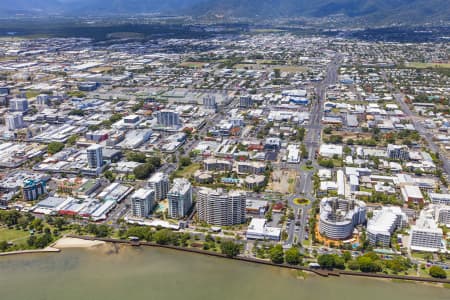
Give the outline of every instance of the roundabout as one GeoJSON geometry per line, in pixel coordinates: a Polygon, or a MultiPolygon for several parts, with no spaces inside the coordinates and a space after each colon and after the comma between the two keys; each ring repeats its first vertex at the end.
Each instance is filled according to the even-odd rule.
{"type": "Polygon", "coordinates": [[[310,200],[309,200],[305,198],[294,198],[293,201],[294,204],[299,205],[306,205],[310,204],[310,200]]]}

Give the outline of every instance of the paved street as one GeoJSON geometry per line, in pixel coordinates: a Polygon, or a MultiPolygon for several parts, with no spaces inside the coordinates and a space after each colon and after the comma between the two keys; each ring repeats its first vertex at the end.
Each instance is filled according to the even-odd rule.
{"type": "MultiPolygon", "coordinates": [[[[296,190],[295,194],[288,197],[289,206],[295,207],[295,220],[288,226],[288,238],[285,244],[290,245],[294,242],[295,236],[297,236],[297,241],[301,243],[307,234],[304,226],[308,224],[308,213],[315,199],[313,193],[313,176],[315,169],[308,170],[303,168],[306,165],[304,160],[299,166],[299,175],[297,179],[296,190]],[[309,204],[300,208],[292,201],[296,198],[305,198],[311,201],[309,204]],[[299,224],[296,231],[295,224],[299,224]]],[[[327,69],[327,73],[323,81],[318,84],[316,88],[316,100],[312,105],[310,120],[304,142],[309,154],[308,159],[312,162],[312,166],[317,168],[316,153],[319,147],[321,139],[323,107],[326,97],[326,91],[328,86],[336,83],[338,78],[338,70],[341,58],[340,54],[336,56],[330,63],[327,69]]]]}

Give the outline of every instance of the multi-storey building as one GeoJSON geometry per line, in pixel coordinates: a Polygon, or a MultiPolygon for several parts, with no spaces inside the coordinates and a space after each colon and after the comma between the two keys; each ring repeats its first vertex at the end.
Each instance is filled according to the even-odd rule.
{"type": "Polygon", "coordinates": [[[167,198],[167,194],[169,190],[169,178],[167,174],[160,172],[158,172],[153,174],[147,183],[149,188],[155,191],[155,201],[159,201],[167,198]]]}
{"type": "Polygon", "coordinates": [[[103,164],[103,158],[102,151],[103,147],[101,145],[93,144],[87,148],[87,159],[89,167],[89,168],[96,169],[101,168],[103,164]]]}
{"type": "Polygon", "coordinates": [[[398,207],[383,207],[381,210],[375,211],[372,218],[368,221],[367,230],[367,237],[369,241],[370,245],[374,246],[385,247],[390,247],[391,237],[395,230],[403,228],[407,225],[407,217],[405,213],[398,207]]]}
{"type": "Polygon", "coordinates": [[[5,117],[5,124],[7,128],[9,131],[13,131],[17,129],[23,128],[24,126],[23,118],[22,113],[18,112],[16,112],[14,113],[6,114],[5,117]]]}
{"type": "Polygon", "coordinates": [[[320,207],[319,229],[320,233],[331,239],[340,240],[345,239],[351,236],[355,227],[360,224],[363,224],[366,220],[366,206],[364,202],[355,200],[345,200],[337,198],[325,198],[321,200],[320,207]]]}
{"type": "Polygon", "coordinates": [[[226,192],[220,189],[216,190],[206,188],[202,188],[197,195],[197,211],[199,220],[212,225],[223,226],[227,226],[245,223],[246,196],[245,192],[239,191],[234,191],[226,192]]]}
{"type": "Polygon", "coordinates": [[[15,99],[11,99],[9,103],[9,107],[10,111],[26,112],[28,109],[28,100],[24,98],[17,98],[15,99]]]}
{"type": "Polygon", "coordinates": [[[171,110],[161,110],[156,113],[157,119],[157,123],[162,126],[165,127],[169,127],[178,128],[181,124],[180,118],[178,112],[171,110]]]}
{"type": "Polygon", "coordinates": [[[407,146],[403,145],[398,145],[388,144],[387,148],[387,152],[388,156],[390,159],[401,160],[408,160],[409,158],[409,150],[407,146]]]}
{"type": "Polygon", "coordinates": [[[23,199],[26,201],[34,201],[38,199],[40,195],[45,194],[46,192],[45,182],[41,180],[36,180],[28,179],[24,181],[24,184],[22,189],[23,199]]]}
{"type": "Polygon", "coordinates": [[[169,203],[169,217],[174,218],[181,218],[186,216],[192,205],[192,188],[191,183],[186,179],[182,178],[178,178],[173,181],[173,185],[167,195],[169,203]]]}
{"type": "Polygon", "coordinates": [[[416,251],[437,252],[444,248],[442,240],[443,240],[443,233],[442,229],[438,227],[432,215],[427,212],[429,211],[423,210],[419,218],[416,223],[411,229],[411,234],[410,245],[411,249],[416,251]]]}
{"type": "Polygon", "coordinates": [[[143,218],[147,217],[150,213],[154,205],[155,201],[155,194],[154,190],[148,189],[139,189],[132,194],[131,198],[132,206],[132,210],[133,216],[143,218]]]}

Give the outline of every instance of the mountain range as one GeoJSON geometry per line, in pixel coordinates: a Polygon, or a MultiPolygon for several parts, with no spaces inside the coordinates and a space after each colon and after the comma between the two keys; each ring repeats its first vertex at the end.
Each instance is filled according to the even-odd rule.
{"type": "Polygon", "coordinates": [[[325,17],[340,14],[351,18],[362,17],[368,20],[374,20],[394,22],[399,21],[407,21],[418,24],[434,20],[442,20],[449,21],[450,11],[450,0],[445,0],[0,0],[0,15],[33,14],[93,15],[130,14],[153,13],[171,14],[176,15],[236,17],[257,18],[296,17],[302,16],[307,17],[325,17]]]}

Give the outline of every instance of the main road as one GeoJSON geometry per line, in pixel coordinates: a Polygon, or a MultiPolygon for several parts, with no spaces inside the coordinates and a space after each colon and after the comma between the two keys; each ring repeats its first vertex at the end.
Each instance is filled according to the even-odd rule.
{"type": "Polygon", "coordinates": [[[388,88],[393,94],[396,101],[400,106],[402,110],[408,117],[411,121],[417,131],[421,136],[428,144],[430,149],[434,152],[438,154],[440,159],[442,162],[442,167],[449,177],[450,175],[450,164],[449,160],[446,155],[437,144],[433,141],[433,135],[428,130],[424,128],[417,116],[412,112],[408,105],[404,100],[405,99],[405,95],[397,90],[387,79],[386,73],[382,71],[382,76],[385,81],[388,88]]]}
{"type": "MultiPolygon", "coordinates": [[[[326,98],[326,91],[329,86],[337,83],[338,77],[338,70],[342,57],[340,54],[336,54],[327,67],[326,75],[323,80],[315,86],[316,101],[313,102],[311,110],[309,123],[304,141],[304,144],[308,151],[308,158],[312,163],[313,166],[317,167],[316,157],[316,153],[320,145],[322,126],[323,109],[326,98]]],[[[312,185],[314,169],[301,168],[306,165],[304,161],[299,167],[299,176],[297,180],[295,195],[290,195],[288,200],[291,207],[294,207],[295,219],[290,224],[288,230],[288,238],[285,244],[292,244],[294,240],[296,224],[300,224],[298,230],[297,240],[300,244],[305,238],[305,225],[307,224],[308,212],[315,199],[313,193],[313,185],[312,185]],[[302,197],[311,200],[309,204],[304,206],[300,209],[292,202],[296,197],[302,197]]]]}

